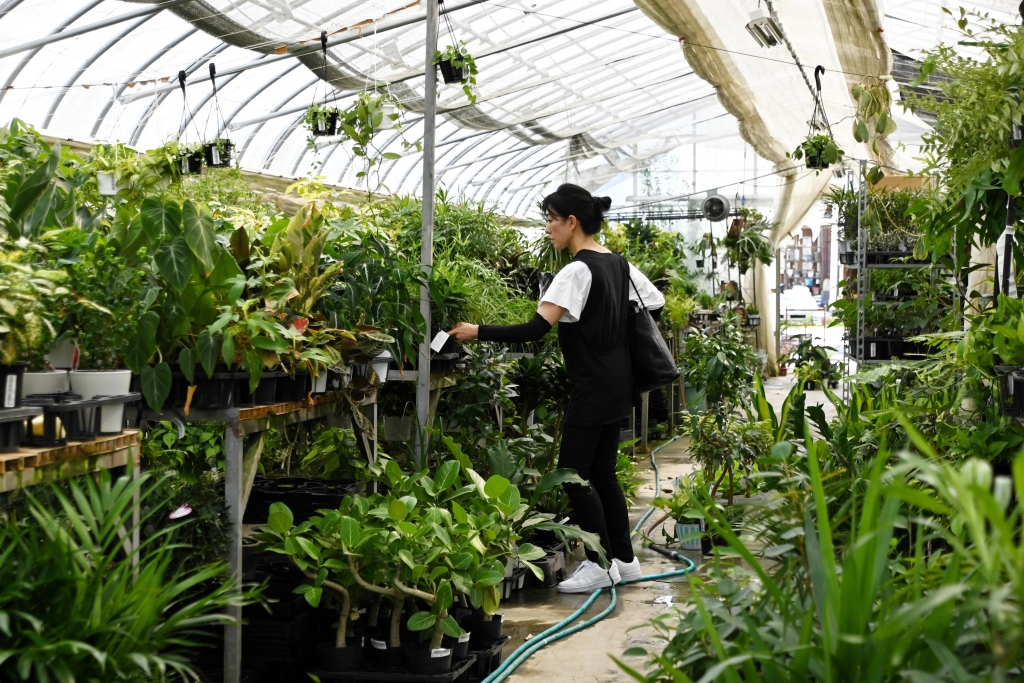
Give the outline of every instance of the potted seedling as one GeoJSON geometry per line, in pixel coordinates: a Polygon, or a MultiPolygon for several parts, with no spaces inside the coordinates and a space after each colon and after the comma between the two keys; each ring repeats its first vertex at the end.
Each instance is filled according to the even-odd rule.
{"type": "Polygon", "coordinates": [[[441,72],[443,79],[446,84],[462,83],[464,92],[469,99],[471,104],[475,104],[476,98],[474,91],[477,82],[476,78],[478,70],[474,59],[466,49],[464,41],[460,41],[458,46],[448,45],[444,51],[435,51],[434,60],[441,72]]]}
{"type": "Polygon", "coordinates": [[[201,143],[195,143],[190,145],[181,145],[179,148],[179,155],[180,171],[182,175],[192,175],[201,173],[205,158],[205,146],[201,143]]]}
{"type": "Polygon", "coordinates": [[[761,323],[761,319],[759,309],[755,304],[750,304],[747,308],[747,324],[751,327],[758,327],[761,323]]]}
{"type": "Polygon", "coordinates": [[[671,497],[657,497],[652,500],[651,505],[662,510],[674,520],[674,536],[684,550],[701,550],[700,535],[702,531],[700,506],[692,494],[691,488],[693,484],[689,475],[685,475],[678,480],[675,491],[671,497]]]}

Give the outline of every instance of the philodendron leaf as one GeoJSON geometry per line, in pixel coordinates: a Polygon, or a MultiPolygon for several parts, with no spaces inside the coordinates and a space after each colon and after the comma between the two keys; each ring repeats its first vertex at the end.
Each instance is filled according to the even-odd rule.
{"type": "Polygon", "coordinates": [[[411,631],[421,631],[433,627],[436,621],[436,616],[430,612],[421,611],[413,615],[409,618],[408,627],[411,631]]]}
{"type": "Polygon", "coordinates": [[[202,266],[205,273],[210,273],[214,267],[214,261],[213,256],[217,248],[213,227],[213,217],[195,205],[189,200],[185,200],[182,209],[182,221],[184,237],[189,248],[202,266]]]}
{"type": "Polygon", "coordinates": [[[178,365],[180,370],[189,384],[194,384],[194,375],[197,358],[195,351],[190,348],[182,348],[178,358],[178,365]]]}
{"type": "Polygon", "coordinates": [[[293,514],[285,504],[280,502],[275,502],[270,507],[268,518],[268,526],[274,531],[281,534],[285,534],[292,529],[294,520],[293,514]]]}
{"type": "Polygon", "coordinates": [[[210,333],[208,329],[204,329],[200,334],[197,341],[195,350],[199,361],[207,375],[207,379],[212,379],[217,360],[219,356],[221,349],[214,336],[210,333]]]}
{"type": "Polygon", "coordinates": [[[153,366],[146,366],[140,374],[140,380],[143,395],[151,409],[158,413],[162,412],[163,405],[170,393],[172,379],[170,367],[165,361],[153,366]]]}
{"type": "Polygon", "coordinates": [[[159,270],[162,275],[176,292],[181,293],[187,285],[190,279],[194,262],[194,258],[183,237],[178,236],[160,246],[154,257],[159,270]]]}
{"type": "Polygon", "coordinates": [[[159,241],[164,235],[175,236],[181,234],[182,210],[173,200],[164,203],[158,196],[150,195],[143,200],[140,212],[143,227],[153,242],[159,241]]]}
{"type": "Polygon", "coordinates": [[[138,318],[136,334],[125,350],[124,355],[125,361],[129,368],[136,374],[141,374],[156,350],[156,333],[161,319],[155,311],[148,311],[138,318]]]}

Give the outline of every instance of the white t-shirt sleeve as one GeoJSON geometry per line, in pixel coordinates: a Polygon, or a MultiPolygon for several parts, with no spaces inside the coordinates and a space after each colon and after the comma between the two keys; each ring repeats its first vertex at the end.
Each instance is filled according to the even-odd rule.
{"type": "Polygon", "coordinates": [[[557,322],[566,323],[574,323],[578,321],[587,300],[592,283],[592,275],[590,269],[582,262],[574,262],[567,265],[556,274],[548,288],[541,297],[540,302],[550,302],[567,310],[557,322]]]}
{"type": "Polygon", "coordinates": [[[665,300],[662,294],[645,275],[630,263],[629,270],[633,285],[629,285],[629,296],[630,300],[639,303],[637,292],[642,298],[643,304],[650,310],[654,310],[662,308],[665,304],[665,300]]]}

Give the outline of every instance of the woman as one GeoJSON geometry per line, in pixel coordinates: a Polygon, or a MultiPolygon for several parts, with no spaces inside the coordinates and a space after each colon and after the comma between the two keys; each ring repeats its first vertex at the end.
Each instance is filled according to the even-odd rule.
{"type": "Polygon", "coordinates": [[[620,422],[632,409],[634,394],[627,334],[628,303],[641,297],[649,310],[664,307],[664,298],[643,274],[594,240],[611,205],[610,198],[593,196],[581,187],[565,183],[541,202],[547,221],[546,232],[556,250],[568,248],[574,260],[558,273],[542,296],[538,312],[529,323],[507,326],[487,326],[460,322],[449,333],[458,339],[513,343],[539,340],[558,322],[558,336],[570,378],[570,396],[557,466],[574,469],[590,486],[564,485],[581,529],[598,534],[611,565],[605,570],[598,563],[598,553],[587,550],[587,558],[570,578],[558,585],[559,592],[585,593],[623,581],[635,581],[643,575],[632,548],[626,500],[616,475],[620,422]]]}

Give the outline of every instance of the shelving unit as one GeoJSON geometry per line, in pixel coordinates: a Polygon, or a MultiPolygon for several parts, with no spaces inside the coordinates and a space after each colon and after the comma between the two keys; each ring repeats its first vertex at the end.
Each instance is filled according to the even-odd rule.
{"type": "MultiPolygon", "coordinates": [[[[375,461],[377,452],[376,417],[377,388],[372,388],[362,399],[349,401],[340,391],[313,397],[312,403],[302,402],[282,403],[263,406],[217,410],[192,410],[186,415],[182,409],[167,409],[163,413],[145,412],[143,419],[148,421],[219,422],[225,425],[225,492],[230,540],[228,559],[232,578],[240,586],[242,578],[243,519],[245,508],[257,470],[264,440],[258,439],[246,448],[246,437],[260,434],[270,429],[329,417],[338,414],[340,408],[347,404],[352,410],[370,408],[373,417],[372,430],[361,429],[358,419],[352,419],[352,427],[356,434],[359,447],[371,464],[375,461]]],[[[224,650],[224,683],[239,683],[241,676],[242,641],[241,607],[228,607],[228,613],[236,623],[225,625],[224,650]]]]}

